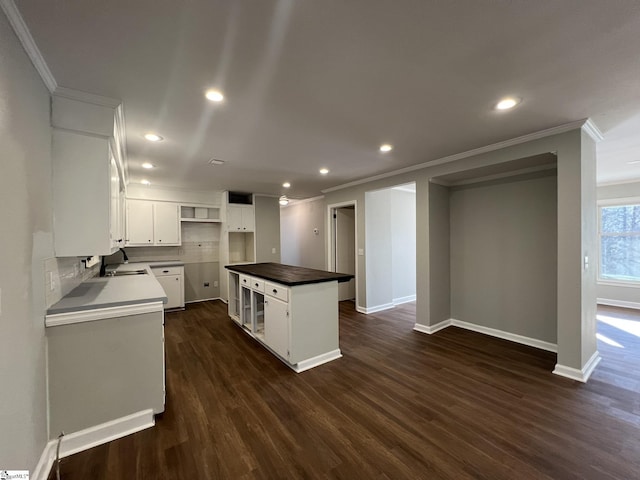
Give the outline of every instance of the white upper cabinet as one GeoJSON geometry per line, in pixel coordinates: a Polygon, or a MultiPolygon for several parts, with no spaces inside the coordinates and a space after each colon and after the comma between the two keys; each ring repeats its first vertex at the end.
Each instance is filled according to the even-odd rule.
{"type": "Polygon", "coordinates": [[[230,232],[253,232],[255,229],[255,217],[253,205],[228,205],[227,210],[227,230],[230,232]]]}
{"type": "Polygon", "coordinates": [[[126,246],[175,246],[181,244],[180,225],[180,204],[130,199],[127,202],[127,225],[126,246]]]}
{"type": "Polygon", "coordinates": [[[123,176],[120,166],[122,150],[115,138],[120,110],[117,102],[100,97],[92,98],[91,102],[69,97],[75,95],[84,96],[78,92],[65,91],[65,97],[54,94],[52,102],[52,158],[53,162],[52,181],[54,246],[56,257],[109,255],[123,245],[123,226],[122,198],[124,193],[123,176]]]}

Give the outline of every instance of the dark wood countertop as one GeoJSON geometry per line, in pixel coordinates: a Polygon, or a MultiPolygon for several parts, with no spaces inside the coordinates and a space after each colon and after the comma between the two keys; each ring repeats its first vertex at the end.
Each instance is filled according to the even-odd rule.
{"type": "Polygon", "coordinates": [[[236,272],[261,278],[283,284],[289,286],[293,286],[326,282],[331,281],[346,282],[354,278],[354,275],[326,271],[287,265],[276,263],[256,263],[254,264],[228,265],[224,267],[230,270],[236,272]]]}

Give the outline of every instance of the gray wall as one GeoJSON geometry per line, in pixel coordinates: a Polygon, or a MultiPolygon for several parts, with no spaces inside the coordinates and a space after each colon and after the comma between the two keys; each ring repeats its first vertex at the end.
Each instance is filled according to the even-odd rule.
{"type": "Polygon", "coordinates": [[[256,262],[273,262],[280,263],[281,259],[280,222],[280,207],[278,198],[264,196],[254,195],[256,234],[256,262]],[[275,253],[272,252],[275,248],[275,253]]]}
{"type": "Polygon", "coordinates": [[[326,231],[325,211],[326,205],[323,197],[290,205],[280,209],[281,249],[281,262],[286,264],[326,270],[327,266],[325,247],[326,231]],[[313,233],[316,228],[318,233],[313,233]]]}
{"type": "MultiPolygon", "coordinates": [[[[598,282],[597,289],[597,293],[598,301],[602,303],[638,308],[640,308],[640,286],[620,286],[598,282]]],[[[598,187],[597,191],[598,201],[625,201],[625,199],[634,199],[628,201],[638,202],[640,198],[640,182],[628,183],[598,187]]]]}
{"type": "MultiPolygon", "coordinates": [[[[582,128],[534,139],[452,161],[435,161],[420,168],[410,169],[398,174],[325,190],[325,200],[327,204],[358,202],[357,238],[359,248],[363,248],[366,240],[364,219],[368,209],[364,200],[366,192],[416,181],[417,217],[416,232],[417,250],[416,255],[417,323],[428,327],[442,320],[437,317],[431,318],[430,308],[431,274],[431,262],[429,244],[429,179],[435,177],[551,152],[556,152],[558,165],[558,201],[557,205],[558,237],[556,248],[558,258],[557,279],[558,365],[578,370],[583,368],[596,350],[595,335],[595,273],[597,269],[592,261],[587,268],[583,268],[583,258],[597,250],[594,234],[588,238],[590,225],[596,219],[595,156],[595,144],[589,137],[583,138],[582,128]]],[[[367,305],[366,262],[358,262],[358,298],[363,305],[367,305]]]]}
{"type": "Polygon", "coordinates": [[[429,232],[429,262],[430,266],[429,275],[429,317],[432,325],[451,318],[451,305],[450,301],[451,293],[450,240],[450,206],[449,199],[450,193],[448,188],[435,184],[429,184],[428,218],[429,232]]]}
{"type": "Polygon", "coordinates": [[[392,283],[393,277],[392,258],[391,205],[391,188],[377,191],[367,192],[365,196],[365,202],[368,207],[365,223],[366,247],[365,256],[367,277],[366,287],[367,309],[391,307],[393,303],[393,292],[392,283]]]}
{"type": "Polygon", "coordinates": [[[0,399],[0,468],[33,470],[47,442],[47,421],[44,318],[46,304],[44,286],[45,282],[44,261],[53,256],[51,208],[51,135],[49,119],[49,94],[13,32],[4,14],[0,12],[0,222],[1,227],[0,246],[0,278],[1,300],[0,327],[0,383],[2,390],[0,399]]]}
{"type": "Polygon", "coordinates": [[[414,192],[397,189],[391,189],[391,214],[390,218],[392,241],[391,261],[392,265],[392,296],[394,302],[410,300],[416,293],[416,196],[414,192]]]}
{"type": "Polygon", "coordinates": [[[557,284],[556,280],[557,264],[556,250],[557,240],[557,182],[554,170],[552,174],[539,178],[521,177],[451,188],[450,200],[451,276],[451,316],[455,319],[556,344],[557,326],[557,284]]]}

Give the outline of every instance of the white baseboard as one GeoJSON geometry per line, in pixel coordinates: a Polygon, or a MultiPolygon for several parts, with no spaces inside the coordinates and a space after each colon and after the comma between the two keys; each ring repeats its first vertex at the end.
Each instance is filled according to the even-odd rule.
{"type": "Polygon", "coordinates": [[[584,383],[585,384],[601,360],[601,357],[596,350],[589,360],[585,364],[582,369],[578,369],[558,364],[557,363],[553,372],[555,374],[561,376],[584,383]]]}
{"type": "Polygon", "coordinates": [[[319,355],[303,361],[299,362],[294,366],[291,368],[298,373],[302,372],[323,364],[337,359],[342,357],[340,349],[336,349],[336,350],[319,355]]]}
{"type": "Polygon", "coordinates": [[[388,304],[383,304],[371,307],[357,307],[357,311],[361,313],[370,314],[382,311],[391,309],[394,307],[394,303],[386,303],[388,304]]]}
{"type": "Polygon", "coordinates": [[[416,323],[413,330],[423,333],[432,334],[449,326],[453,326],[499,338],[534,347],[551,352],[557,352],[557,345],[552,343],[528,337],[483,326],[455,319],[448,319],[431,326],[428,326],[416,323]]]}
{"type": "Polygon", "coordinates": [[[393,299],[393,304],[394,306],[416,301],[416,296],[415,294],[413,295],[396,298],[393,299]]]}
{"type": "Polygon", "coordinates": [[[440,322],[431,326],[428,326],[416,323],[414,326],[413,330],[417,331],[422,333],[433,334],[443,329],[452,325],[452,320],[448,319],[440,322]]]}
{"type": "MultiPolygon", "coordinates": [[[[185,301],[185,304],[199,303],[201,302],[218,300],[222,300],[221,297],[214,297],[210,298],[200,299],[197,300],[185,301]]],[[[226,303],[228,302],[223,302],[226,303]]]]}
{"type": "MultiPolygon", "coordinates": [[[[148,409],[73,433],[63,436],[60,446],[60,459],[134,433],[152,427],[155,423],[152,409],[148,409]]],[[[32,480],[46,480],[53,466],[56,456],[58,438],[47,443],[32,476],[32,480]]]]}
{"type": "Polygon", "coordinates": [[[640,309],[640,303],[627,301],[617,300],[611,299],[597,298],[597,304],[618,307],[636,309],[640,309]]]}

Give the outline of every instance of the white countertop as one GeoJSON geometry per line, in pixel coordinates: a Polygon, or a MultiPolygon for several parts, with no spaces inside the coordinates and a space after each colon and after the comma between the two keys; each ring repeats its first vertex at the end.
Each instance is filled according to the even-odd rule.
{"type": "MultiPolygon", "coordinates": [[[[95,277],[85,281],[47,310],[47,316],[73,312],[78,312],[106,308],[155,302],[161,302],[166,303],[167,298],[163,289],[151,271],[149,263],[129,263],[116,266],[110,266],[107,271],[116,270],[120,271],[146,269],[147,275],[137,275],[106,277],[95,277]]],[[[165,266],[170,266],[165,262],[158,262],[165,266]]]]}

